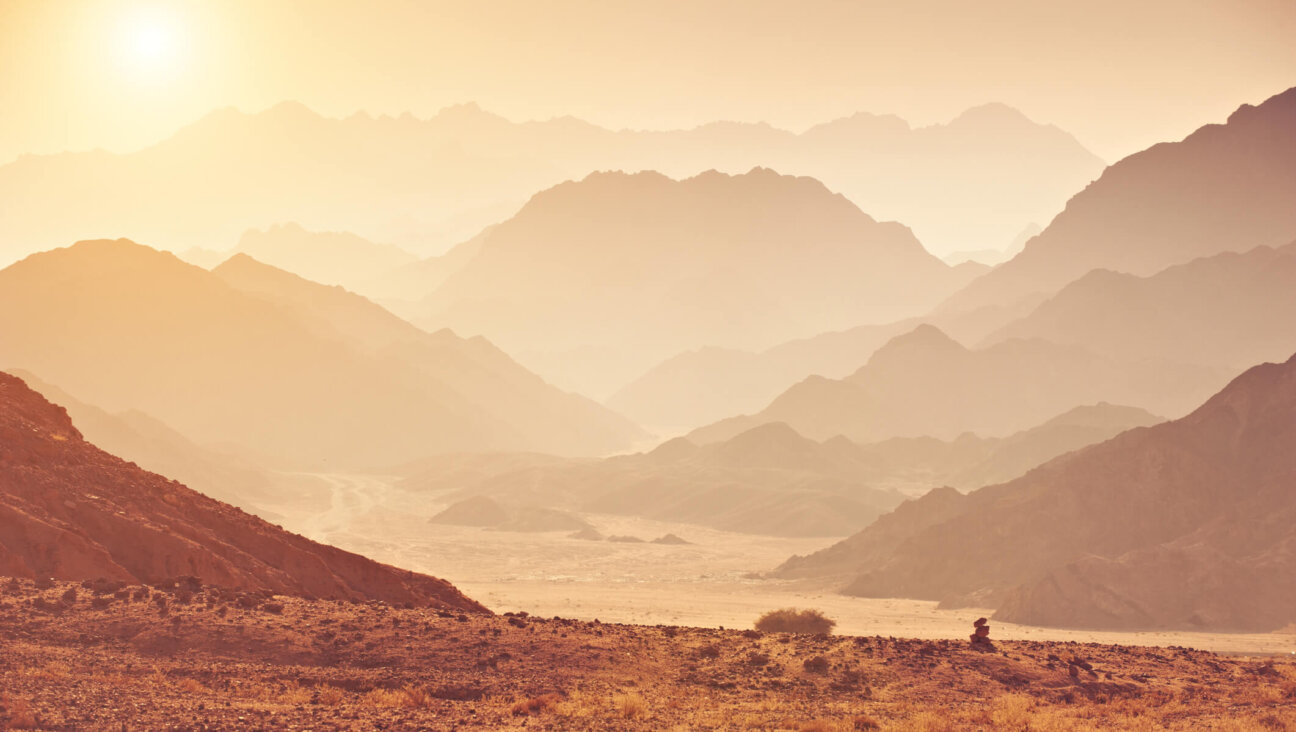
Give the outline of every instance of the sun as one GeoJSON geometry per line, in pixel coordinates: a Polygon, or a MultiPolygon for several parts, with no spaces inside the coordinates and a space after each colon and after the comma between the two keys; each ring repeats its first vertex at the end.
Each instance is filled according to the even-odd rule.
{"type": "Polygon", "coordinates": [[[176,17],[155,9],[139,11],[121,18],[118,28],[116,50],[119,64],[125,73],[134,80],[142,82],[159,82],[173,80],[180,72],[186,49],[186,40],[183,26],[176,17]]]}

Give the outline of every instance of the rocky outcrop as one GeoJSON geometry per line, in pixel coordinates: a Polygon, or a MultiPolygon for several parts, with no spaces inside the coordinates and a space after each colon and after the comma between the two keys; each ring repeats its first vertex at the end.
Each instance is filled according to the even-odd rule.
{"type": "Polygon", "coordinates": [[[158,583],[179,576],[194,576],[207,583],[238,589],[344,599],[379,600],[486,613],[485,609],[443,580],[392,567],[289,533],[262,520],[108,454],[85,441],[63,409],[50,403],[15,377],[0,372],[0,574],[73,580],[102,578],[130,582],[158,583]]]}

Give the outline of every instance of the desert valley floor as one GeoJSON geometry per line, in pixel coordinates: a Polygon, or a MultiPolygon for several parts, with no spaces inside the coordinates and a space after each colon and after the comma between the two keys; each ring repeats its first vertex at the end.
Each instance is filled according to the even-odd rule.
{"type": "MultiPolygon", "coordinates": [[[[792,538],[738,534],[697,526],[610,515],[585,515],[603,535],[639,537],[643,543],[581,540],[569,536],[570,532],[514,532],[428,523],[429,518],[447,506],[437,495],[419,495],[399,488],[397,478],[368,475],[314,475],[318,511],[289,514],[288,508],[272,519],[291,531],[394,565],[444,578],[498,613],[515,612],[617,623],[746,629],[766,610],[789,606],[817,608],[838,621],[837,633],[931,639],[965,638],[970,621],[992,610],[940,610],[933,601],[850,598],[812,582],[765,579],[759,577],[793,554],[805,554],[833,544],[838,537],[792,538]],[[650,540],[672,533],[692,543],[684,545],[654,544],[650,540]]],[[[1296,654],[1296,627],[1285,633],[1108,632],[1029,627],[998,622],[995,638],[1160,646],[1183,646],[1223,653],[1271,655],[1296,654]]]]}

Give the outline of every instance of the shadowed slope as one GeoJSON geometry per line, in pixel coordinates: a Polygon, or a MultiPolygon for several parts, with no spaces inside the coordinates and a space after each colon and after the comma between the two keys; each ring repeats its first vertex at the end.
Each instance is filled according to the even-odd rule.
{"type": "Polygon", "coordinates": [[[394,568],[286,532],[252,516],[107,454],[85,441],[62,409],[48,402],[15,377],[0,372],[0,574],[65,579],[103,578],[152,583],[190,574],[205,582],[243,589],[264,589],[282,593],[418,604],[481,612],[486,610],[442,580],[394,568]]]}
{"type": "Polygon", "coordinates": [[[1224,123],[1204,126],[1180,142],[1159,144],[1111,165],[1100,178],[1069,200],[1064,211],[1016,257],[968,286],[941,307],[946,310],[966,310],[992,303],[1009,303],[1035,292],[1052,292],[1093,269],[1102,268],[1146,276],[1169,266],[1225,251],[1245,251],[1257,246],[1281,246],[1296,238],[1296,89],[1292,88],[1256,106],[1243,105],[1224,123]]]}
{"type": "Polygon", "coordinates": [[[1003,619],[1038,624],[1114,628],[1178,627],[1224,630],[1274,630],[1289,623],[1296,594],[1296,498],[1290,489],[1296,465],[1296,359],[1280,364],[1265,364],[1249,370],[1191,414],[1173,422],[1129,431],[1111,440],[1059,458],[1011,482],[982,489],[958,501],[933,503],[931,498],[905,508],[904,530],[893,531],[900,519],[885,518],[841,546],[787,565],[800,573],[812,573],[821,559],[835,574],[852,561],[861,573],[846,592],[871,597],[909,597],[1000,606],[1003,619]]]}
{"type": "Polygon", "coordinates": [[[1098,269],[1071,283],[1024,318],[1014,322],[986,338],[991,343],[1011,338],[1044,338],[1058,343],[1075,344],[1106,356],[1143,360],[1168,360],[1239,371],[1252,364],[1283,358],[1296,350],[1296,242],[1278,248],[1258,247],[1244,253],[1223,253],[1166,269],[1146,278],[1098,269]]]}

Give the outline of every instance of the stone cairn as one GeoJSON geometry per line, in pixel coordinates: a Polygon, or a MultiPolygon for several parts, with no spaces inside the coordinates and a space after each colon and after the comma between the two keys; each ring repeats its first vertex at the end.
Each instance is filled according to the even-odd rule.
{"type": "Polygon", "coordinates": [[[974,649],[986,651],[993,651],[995,648],[989,637],[990,629],[987,619],[983,617],[978,619],[974,623],[974,631],[970,638],[971,644],[974,649]]]}

